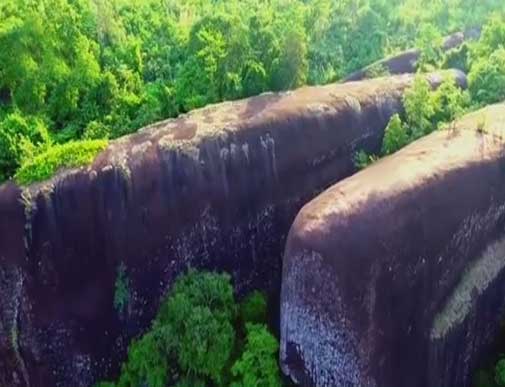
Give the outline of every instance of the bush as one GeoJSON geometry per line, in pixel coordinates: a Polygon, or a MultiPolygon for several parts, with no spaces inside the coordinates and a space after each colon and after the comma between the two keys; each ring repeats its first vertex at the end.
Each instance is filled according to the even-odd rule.
{"type": "Polygon", "coordinates": [[[460,46],[452,49],[446,52],[443,61],[442,68],[447,69],[458,69],[468,74],[470,68],[469,59],[470,52],[468,43],[464,43],[460,46]]]}
{"type": "Polygon", "coordinates": [[[243,300],[240,306],[240,315],[243,323],[267,323],[267,301],[266,297],[263,293],[258,291],[254,291],[248,296],[243,300]]]}
{"type": "Polygon", "coordinates": [[[420,57],[417,64],[418,68],[424,71],[431,71],[439,67],[442,57],[442,37],[440,32],[433,24],[426,24],[421,27],[416,43],[417,48],[420,50],[420,57]]]}
{"type": "Polygon", "coordinates": [[[107,147],[107,140],[87,140],[85,141],[73,141],[65,144],[52,146],[46,151],[24,162],[16,173],[15,176],[16,181],[20,184],[26,185],[31,183],[45,180],[51,177],[59,170],[63,168],[72,168],[90,164],[95,159],[96,155],[107,147]]]}
{"type": "Polygon", "coordinates": [[[36,118],[24,116],[18,112],[14,112],[7,115],[0,123],[0,182],[8,179],[14,175],[16,170],[23,161],[33,152],[34,147],[50,143],[49,135],[45,126],[42,121],[36,118]]]}
{"type": "Polygon", "coordinates": [[[470,97],[469,93],[458,86],[455,79],[451,76],[448,76],[442,83],[431,95],[430,102],[432,104],[434,112],[432,120],[436,129],[441,123],[450,122],[458,118],[467,111],[470,106],[470,97]]]}
{"type": "Polygon", "coordinates": [[[264,325],[252,324],[246,324],[247,333],[246,344],[241,357],[233,366],[232,371],[235,380],[231,387],[281,387],[281,380],[279,370],[277,363],[278,348],[278,344],[276,340],[268,331],[264,325]]]}
{"type": "Polygon", "coordinates": [[[131,343],[129,349],[127,362],[123,365],[121,376],[118,383],[118,387],[136,387],[140,386],[157,387],[166,387],[170,375],[169,368],[169,361],[172,350],[171,345],[167,345],[173,337],[173,333],[166,330],[159,329],[148,333],[138,340],[131,343]]]}
{"type": "Polygon", "coordinates": [[[441,124],[452,121],[466,111],[470,105],[470,95],[457,86],[455,79],[451,76],[446,77],[441,84],[436,90],[432,90],[431,86],[423,75],[417,75],[413,84],[406,92],[404,96],[405,118],[407,132],[410,142],[430,133],[439,127],[441,124]]]}
{"type": "Polygon", "coordinates": [[[389,70],[384,64],[380,63],[375,63],[366,68],[365,73],[366,71],[366,78],[372,79],[382,77],[389,76],[391,75],[389,70]]]}
{"type": "Polygon", "coordinates": [[[173,339],[176,350],[178,364],[183,371],[209,378],[219,384],[224,369],[230,359],[235,341],[235,332],[232,325],[236,315],[236,309],[232,286],[228,275],[220,274],[191,272],[177,280],[170,295],[162,305],[155,322],[155,327],[170,326],[176,334],[173,339]]]}
{"type": "Polygon", "coordinates": [[[116,387],[164,387],[168,385],[180,387],[189,387],[222,386],[229,385],[234,376],[237,385],[248,386],[257,378],[253,385],[279,387],[279,369],[276,358],[278,343],[264,325],[247,325],[247,336],[245,341],[241,334],[246,331],[243,320],[255,320],[266,319],[266,300],[260,292],[255,292],[245,299],[241,306],[241,318],[237,318],[237,310],[229,275],[212,273],[199,273],[191,271],[176,281],[172,289],[162,302],[152,327],[144,336],[132,342],[129,348],[127,361],[123,365],[121,375],[116,387]],[[244,340],[247,344],[242,348],[244,340]]]}
{"type": "Polygon", "coordinates": [[[361,151],[356,152],[354,156],[354,163],[355,167],[359,170],[363,169],[372,164],[377,160],[377,156],[368,154],[363,150],[359,150],[361,151]]]}
{"type": "Polygon", "coordinates": [[[431,102],[431,87],[425,76],[419,74],[415,79],[413,84],[405,93],[403,100],[406,118],[406,122],[409,132],[409,137],[412,139],[417,139],[429,133],[433,130],[432,119],[435,113],[434,108],[431,102]]]}
{"type": "Polygon", "coordinates": [[[503,358],[497,362],[495,369],[495,381],[499,387],[504,386],[505,386],[505,359],[503,358]]]}
{"type": "Polygon", "coordinates": [[[382,155],[388,155],[394,153],[400,149],[408,143],[408,136],[399,115],[395,113],[391,118],[385,130],[385,133],[382,145],[382,155]]]}
{"type": "Polygon", "coordinates": [[[482,105],[494,103],[501,101],[505,99],[505,48],[500,48],[492,53],[488,58],[483,57],[474,63],[468,76],[470,93],[474,102],[482,105]]]}
{"type": "Polygon", "coordinates": [[[129,279],[126,272],[126,268],[125,263],[121,262],[118,268],[117,273],[115,284],[114,303],[114,307],[119,314],[123,314],[129,302],[130,294],[130,288],[129,279]]]}

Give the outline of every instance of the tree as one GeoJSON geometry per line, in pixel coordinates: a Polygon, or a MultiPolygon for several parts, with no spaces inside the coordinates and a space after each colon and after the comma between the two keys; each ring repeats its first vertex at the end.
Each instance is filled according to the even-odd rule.
{"type": "Polygon", "coordinates": [[[382,155],[388,155],[394,153],[400,149],[408,143],[408,136],[403,124],[398,114],[394,114],[391,118],[385,130],[385,133],[382,145],[382,155]]]}
{"type": "Polygon", "coordinates": [[[267,324],[267,301],[266,296],[262,293],[258,291],[254,291],[245,298],[240,305],[240,315],[243,323],[254,323],[267,324]]]}
{"type": "Polygon", "coordinates": [[[166,387],[170,375],[169,370],[169,357],[172,346],[166,347],[168,342],[170,346],[170,340],[173,336],[172,332],[167,335],[166,331],[168,328],[158,329],[146,334],[139,340],[132,342],[129,348],[127,361],[123,366],[121,376],[116,387],[137,387],[141,386],[156,387],[166,387]],[[163,335],[168,336],[168,339],[161,337],[163,335]]]}
{"type": "Polygon", "coordinates": [[[458,86],[454,77],[448,75],[444,80],[440,86],[434,91],[432,93],[430,101],[434,108],[434,114],[432,120],[436,123],[445,123],[450,122],[459,117],[469,108],[471,99],[469,93],[458,86]]]}
{"type": "Polygon", "coordinates": [[[232,369],[232,373],[235,379],[231,387],[281,387],[281,382],[279,370],[277,363],[278,345],[276,340],[268,331],[265,326],[257,324],[246,324],[247,333],[245,349],[240,358],[234,365],[232,369]]]}
{"type": "Polygon", "coordinates": [[[414,140],[429,133],[433,130],[432,118],[435,113],[434,108],[431,102],[431,88],[429,83],[423,75],[418,75],[415,79],[413,85],[406,91],[403,99],[406,118],[406,123],[409,130],[409,134],[414,140]]]}
{"type": "Polygon", "coordinates": [[[505,48],[500,48],[492,53],[488,58],[483,57],[474,63],[468,77],[469,83],[469,89],[473,99],[476,103],[483,104],[488,104],[497,102],[505,99],[505,48]]]}
{"type": "Polygon", "coordinates": [[[421,29],[415,45],[420,51],[420,56],[417,65],[417,67],[423,71],[432,71],[432,70],[440,67],[440,63],[443,57],[442,52],[442,36],[439,30],[431,24],[426,24],[421,29]]]}
{"type": "Polygon", "coordinates": [[[13,176],[16,170],[22,163],[26,159],[34,154],[36,146],[49,145],[50,141],[48,132],[43,122],[35,117],[23,116],[18,110],[6,115],[0,123],[0,182],[4,181],[13,176]]]}
{"type": "Polygon", "coordinates": [[[274,65],[272,84],[274,89],[279,90],[293,89],[302,85],[306,82],[308,69],[307,54],[307,44],[305,32],[298,28],[292,28],[286,32],[286,35],[282,43],[280,51],[280,56],[276,61],[274,65]]]}
{"type": "Polygon", "coordinates": [[[229,276],[207,273],[191,272],[177,280],[171,293],[167,300],[162,304],[154,325],[155,329],[165,326],[170,326],[174,333],[172,339],[178,364],[182,371],[205,378],[209,378],[219,385],[223,382],[222,378],[223,372],[231,357],[235,341],[235,331],[232,325],[236,315],[236,308],[229,276]]]}

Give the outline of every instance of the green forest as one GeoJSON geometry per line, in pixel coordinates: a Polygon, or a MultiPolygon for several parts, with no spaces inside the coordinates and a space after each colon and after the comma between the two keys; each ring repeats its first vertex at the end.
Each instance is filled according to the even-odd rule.
{"type": "MultiPolygon", "coordinates": [[[[468,111],[505,99],[505,2],[501,0],[75,0],[1,0],[0,8],[0,182],[12,180],[24,185],[47,179],[61,168],[89,164],[113,139],[130,134],[147,125],[209,104],[248,97],[271,91],[291,90],[304,85],[320,85],[339,81],[349,74],[381,59],[416,46],[422,52],[415,81],[403,98],[405,113],[393,116],[387,128],[380,154],[374,155],[358,152],[355,157],[356,166],[362,169],[379,158],[393,153],[412,141],[441,128],[468,111]],[[422,73],[447,68],[459,68],[468,74],[468,90],[461,90],[449,76],[438,89],[432,90],[422,73]],[[445,53],[441,48],[444,37],[452,33],[478,28],[481,36],[445,53]]],[[[239,300],[234,293],[230,275],[192,272],[179,278],[164,299],[150,330],[133,341],[117,381],[98,383],[99,387],[225,387],[278,387],[289,383],[282,378],[278,363],[278,342],[267,316],[267,300],[263,294],[255,292],[239,300]]],[[[476,374],[476,387],[505,386],[505,358],[493,355],[488,368],[476,374]]],[[[126,303],[128,283],[121,268],[118,274],[114,304],[119,314],[126,303]]],[[[387,75],[379,67],[375,75],[387,75]]]]}
{"type": "Polygon", "coordinates": [[[411,47],[423,48],[420,71],[457,63],[470,71],[471,91],[480,101],[490,101],[501,92],[505,54],[502,47],[505,34],[500,15],[505,6],[501,0],[478,1],[473,0],[222,0],[3,0],[0,5],[0,157],[0,181],[16,178],[21,184],[48,178],[62,166],[75,166],[87,163],[112,139],[131,133],[148,124],[212,103],[255,95],[263,92],[292,89],[306,84],[313,85],[337,81],[346,75],[377,60],[411,47]],[[450,33],[487,25],[481,41],[469,44],[445,61],[439,48],[443,37],[450,33]]]}

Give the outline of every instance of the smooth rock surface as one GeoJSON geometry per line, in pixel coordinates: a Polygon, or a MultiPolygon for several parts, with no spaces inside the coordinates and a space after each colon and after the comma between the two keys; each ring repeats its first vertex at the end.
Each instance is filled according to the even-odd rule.
{"type": "MultiPolygon", "coordinates": [[[[331,184],[355,172],[353,157],[358,149],[374,152],[380,149],[384,129],[391,115],[401,110],[401,94],[412,81],[411,75],[352,84],[307,88],[280,94],[267,94],[249,99],[206,107],[175,119],[153,125],[133,135],[114,141],[90,167],[63,172],[49,181],[20,189],[9,183],[0,188],[0,386],[19,387],[85,387],[102,378],[115,376],[129,340],[148,326],[157,309],[161,297],[176,277],[190,266],[231,272],[239,295],[256,288],[266,290],[277,304],[280,288],[281,257],[287,232],[301,206],[331,184]],[[129,290],[124,310],[114,306],[115,283],[120,265],[124,265],[129,290]]],[[[432,84],[439,84],[442,76],[432,76],[432,84]]],[[[464,75],[459,74],[459,82],[464,84],[464,75]]]]}
{"type": "Polygon", "coordinates": [[[505,308],[505,105],[494,105],[464,117],[446,130],[438,131],[377,162],[368,168],[336,184],[303,207],[290,230],[284,257],[281,302],[281,360],[284,371],[303,386],[332,387],[386,387],[397,386],[420,387],[466,387],[471,385],[471,373],[498,332],[505,308]]]}

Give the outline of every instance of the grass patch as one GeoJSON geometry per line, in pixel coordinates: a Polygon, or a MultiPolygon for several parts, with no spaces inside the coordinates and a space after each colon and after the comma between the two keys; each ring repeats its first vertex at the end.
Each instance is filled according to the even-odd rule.
{"type": "Polygon", "coordinates": [[[72,168],[87,165],[93,162],[97,154],[105,149],[109,143],[105,140],[87,140],[85,141],[72,141],[65,144],[60,144],[52,146],[46,151],[24,162],[15,174],[15,179],[19,184],[26,185],[36,182],[45,180],[50,178],[59,170],[63,168],[72,168]]]}

